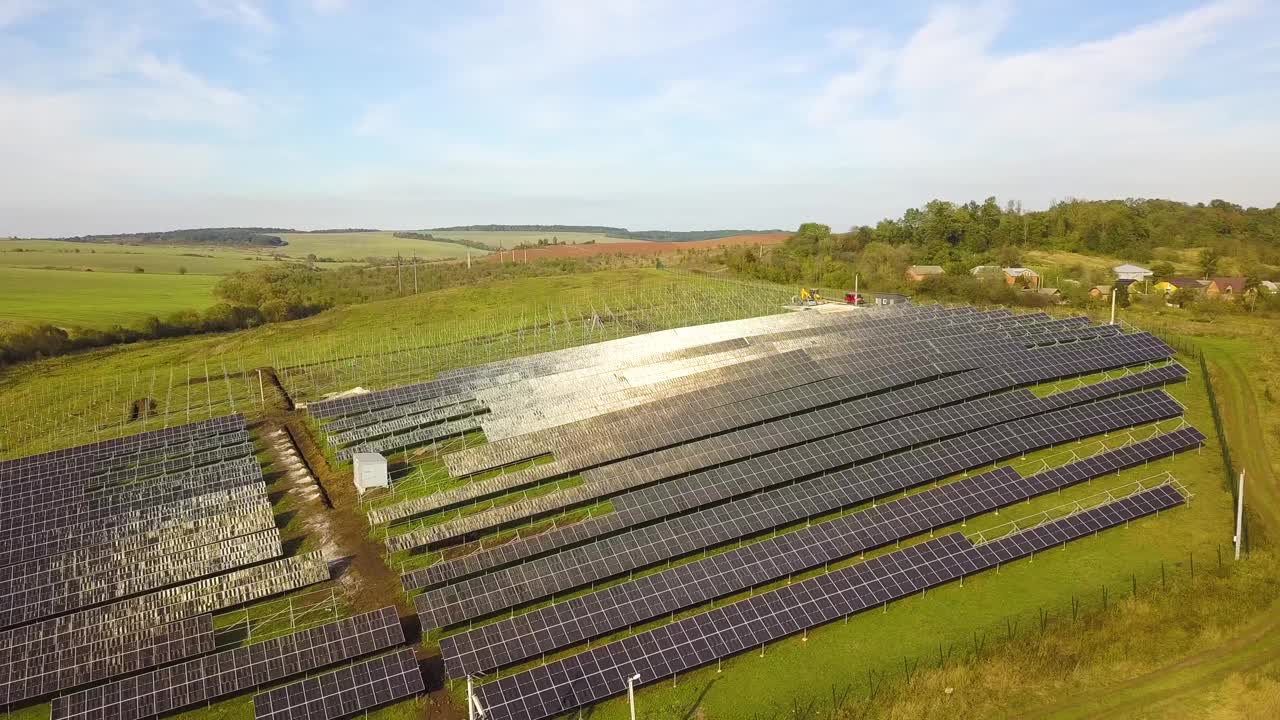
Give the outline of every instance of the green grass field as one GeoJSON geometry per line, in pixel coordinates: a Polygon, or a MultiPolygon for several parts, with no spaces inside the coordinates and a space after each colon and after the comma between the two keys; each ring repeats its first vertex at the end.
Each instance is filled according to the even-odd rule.
{"type": "Polygon", "coordinates": [[[424,261],[467,258],[468,251],[474,258],[483,255],[483,251],[456,244],[395,237],[391,231],[360,233],[282,233],[277,235],[289,244],[278,250],[291,256],[304,258],[309,254],[337,260],[362,260],[368,257],[394,257],[399,254],[406,258],[416,257],[424,261]]]}
{"type": "MultiPolygon", "coordinates": [[[[0,267],[130,273],[140,266],[147,274],[179,274],[183,268],[191,275],[221,275],[258,268],[269,262],[303,262],[306,257],[279,257],[289,249],[245,248],[219,248],[191,246],[130,245],[102,243],[80,243],[52,240],[0,240],[0,267]]],[[[319,263],[320,268],[341,267],[345,263],[319,263]]]]}
{"type": "Polygon", "coordinates": [[[217,301],[212,291],[219,278],[205,275],[171,275],[47,270],[0,267],[0,320],[15,322],[40,322],[88,327],[103,327],[117,324],[128,325],[151,315],[162,316],[183,309],[203,309],[217,301]]]}
{"type": "Polygon", "coordinates": [[[551,232],[521,231],[422,231],[431,233],[435,236],[479,242],[494,248],[511,249],[522,243],[535,244],[541,239],[557,239],[566,244],[582,244],[594,241],[599,244],[630,242],[643,242],[621,238],[611,238],[602,233],[592,233],[570,232],[563,233],[551,232]]]}

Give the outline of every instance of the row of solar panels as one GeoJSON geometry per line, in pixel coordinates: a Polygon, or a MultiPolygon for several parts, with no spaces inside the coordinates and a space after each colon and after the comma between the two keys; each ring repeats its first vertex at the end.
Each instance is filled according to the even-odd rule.
{"type": "MultiPolygon", "coordinates": [[[[586,431],[563,427],[557,434],[563,444],[592,449],[588,452],[561,453],[557,447],[555,461],[457,487],[451,490],[377,509],[370,514],[371,523],[378,524],[428,512],[581,471],[589,480],[595,467],[642,453],[635,462],[647,464],[655,451],[695,452],[715,440],[707,440],[698,446],[698,440],[800,413],[809,412],[904,384],[923,381],[940,373],[927,368],[905,373],[898,372],[836,376],[827,380],[770,394],[708,412],[659,419],[647,414],[638,423],[613,433],[599,427],[586,431]],[[698,447],[683,450],[691,442],[698,447]]],[[[988,343],[970,350],[971,366],[1008,364],[1013,372],[1001,370],[986,380],[992,385],[950,399],[945,395],[973,381],[974,373],[937,380],[917,392],[921,405],[932,406],[1009,387],[1113,367],[1113,356],[1134,347],[1147,359],[1158,360],[1168,356],[1168,348],[1144,335],[1108,341],[1108,345],[1069,347],[1040,351],[1033,374],[1018,369],[1018,360],[1029,352],[1020,348],[1012,355],[996,355],[988,343]]],[[[858,411],[877,412],[870,397],[858,405],[858,411]]],[[[535,447],[531,451],[550,451],[547,447],[535,447]]],[[[823,422],[820,415],[811,421],[823,422]]]]}
{"type": "MultiPolygon", "coordinates": [[[[52,709],[52,720],[131,720],[164,714],[271,684],[287,678],[404,644],[403,630],[393,607],[387,607],[239,648],[219,652],[55,698],[52,709]]],[[[255,697],[258,718],[278,718],[282,720],[305,720],[341,717],[423,691],[422,677],[411,651],[403,650],[392,655],[380,657],[269,690],[255,697]],[[327,690],[318,712],[306,699],[314,696],[309,690],[316,682],[327,690]],[[346,678],[360,676],[364,685],[375,688],[372,697],[346,678]],[[326,713],[325,700],[334,695],[341,712],[326,713]]]]}
{"type": "Polygon", "coordinates": [[[535,657],[747,589],[756,587],[873,549],[1110,473],[1199,447],[1205,438],[1190,427],[1112,450],[1025,478],[1008,467],[963,479],[867,509],[695,561],[444,638],[440,644],[449,676],[458,678],[485,672],[535,657]]]}
{"type": "MultiPolygon", "coordinates": [[[[680,482],[691,487],[703,487],[715,483],[718,477],[776,472],[778,481],[790,481],[925,442],[959,434],[1007,420],[1179,379],[1178,374],[1160,369],[1090,386],[1088,392],[1076,391],[1041,400],[1022,389],[925,411],[949,400],[945,394],[920,406],[902,408],[902,412],[923,411],[884,419],[860,407],[839,406],[708,439],[709,451],[699,459],[691,459],[682,446],[678,452],[686,462],[664,467],[653,462],[654,454],[633,462],[646,472],[622,472],[603,478],[584,472],[585,483],[576,487],[474,514],[392,538],[400,549],[411,543],[431,544],[506,525],[613,496],[659,481],[693,473],[680,482]]],[[[895,403],[896,393],[869,398],[880,403],[895,403]]],[[[960,376],[940,381],[953,387],[960,376]]],[[[999,383],[988,391],[1013,382],[999,383]]],[[[1072,374],[1083,366],[1075,363],[1072,374]]]]}
{"type": "MultiPolygon", "coordinates": [[[[443,400],[449,404],[440,405],[438,401],[418,401],[370,411],[361,415],[345,417],[324,426],[328,441],[335,446],[351,444],[354,451],[399,449],[426,442],[453,434],[463,426],[457,421],[466,416],[477,416],[488,410],[484,403],[471,398],[454,397],[443,400]],[[417,430],[397,438],[385,436],[411,428],[417,430]],[[432,431],[426,428],[432,425],[441,425],[432,431]],[[453,418],[453,424],[441,422],[453,418]],[[374,422],[365,422],[366,417],[374,422]]],[[[671,387],[660,383],[646,389],[650,392],[671,392],[671,387]]],[[[516,413],[521,424],[526,426],[530,421],[530,413],[516,413]]],[[[602,402],[606,396],[601,391],[589,395],[593,402],[602,402]]],[[[483,418],[476,418],[468,429],[478,429],[483,418]]],[[[606,372],[600,368],[593,368],[595,373],[606,372]]],[[[764,357],[764,361],[776,360],[764,357]]],[[[527,399],[528,403],[537,399],[527,399]]]]}
{"type": "MultiPolygon", "coordinates": [[[[415,600],[424,627],[441,627],[479,617],[760,532],[787,525],[1028,451],[1140,424],[1178,416],[1182,408],[1158,390],[1055,411],[890,456],[874,462],[758,493],[652,524],[626,528],[646,520],[706,504],[712,489],[704,486],[678,508],[661,501],[649,512],[620,512],[603,515],[563,528],[557,542],[573,537],[575,543],[607,531],[603,538],[580,544],[418,595],[415,600]]],[[[729,478],[729,498],[749,490],[744,485],[767,486],[777,484],[775,477],[766,475],[763,479],[729,478]]],[[[446,571],[438,564],[410,576],[418,582],[446,571]]],[[[505,560],[518,552],[509,544],[486,551],[505,560]]],[[[543,536],[532,536],[528,544],[545,551],[543,536]]],[[[469,557],[466,567],[474,567],[477,561],[469,557]]]]}
{"type": "Polygon", "coordinates": [[[641,684],[654,682],[806,630],[1014,560],[1180,504],[1185,500],[1172,486],[1163,485],[1077,514],[977,546],[958,534],[948,535],[681,620],[479,686],[476,696],[487,717],[497,720],[537,720],[557,716],[627,690],[628,678],[639,675],[641,684]]]}
{"type": "Polygon", "coordinates": [[[440,373],[436,380],[378,392],[315,402],[307,408],[313,416],[323,419],[337,418],[383,408],[462,393],[468,393],[509,378],[535,377],[599,364],[606,357],[631,357],[633,362],[664,358],[699,347],[737,340],[768,330],[805,328],[820,319],[814,314],[786,314],[680,329],[679,336],[669,331],[553,351],[440,373]],[[659,338],[673,342],[660,342],[659,338]]]}

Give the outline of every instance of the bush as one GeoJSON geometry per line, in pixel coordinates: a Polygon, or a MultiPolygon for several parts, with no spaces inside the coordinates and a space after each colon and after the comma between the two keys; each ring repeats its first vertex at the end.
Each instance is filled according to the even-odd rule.
{"type": "Polygon", "coordinates": [[[145,269],[140,266],[134,266],[133,271],[133,272],[138,274],[145,273],[145,269]]]}

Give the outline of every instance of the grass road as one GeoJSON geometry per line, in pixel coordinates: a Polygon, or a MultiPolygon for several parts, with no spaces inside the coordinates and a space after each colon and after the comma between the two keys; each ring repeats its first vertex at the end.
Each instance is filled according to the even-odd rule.
{"type": "MultiPolygon", "coordinates": [[[[1280,600],[1276,601],[1264,612],[1238,629],[1235,635],[1218,646],[1175,661],[1162,668],[1109,688],[1082,693],[1030,715],[1045,720],[1069,720],[1098,717],[1146,717],[1157,718],[1199,716],[1206,699],[1217,694],[1218,688],[1232,676],[1245,675],[1280,661],[1280,600]]],[[[1258,392],[1241,362],[1253,354],[1244,340],[1205,340],[1201,342],[1213,377],[1236,470],[1246,468],[1246,503],[1250,510],[1251,545],[1259,547],[1280,528],[1280,492],[1265,435],[1266,420],[1258,410],[1258,392]]]]}

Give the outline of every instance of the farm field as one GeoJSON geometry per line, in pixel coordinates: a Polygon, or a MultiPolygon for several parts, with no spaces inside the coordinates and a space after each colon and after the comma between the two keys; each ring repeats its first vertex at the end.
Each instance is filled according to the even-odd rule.
{"type": "MultiPolygon", "coordinates": [[[[221,275],[260,268],[267,262],[303,262],[303,258],[281,257],[286,249],[237,248],[186,246],[132,245],[104,243],[77,243],[53,240],[0,240],[0,267],[106,272],[134,273],[138,267],[151,274],[179,274],[183,268],[189,275],[221,275]]],[[[340,267],[346,263],[319,263],[319,267],[340,267]]]]}
{"type": "Polygon", "coordinates": [[[83,272],[6,267],[0,267],[0,321],[17,322],[41,322],[88,327],[106,327],[117,324],[127,325],[151,316],[163,316],[179,310],[201,310],[217,302],[212,290],[219,279],[212,275],[142,274],[113,272],[83,272]]]}
{"type": "MultiPolygon", "coordinates": [[[[729,246],[745,245],[750,246],[780,244],[790,237],[789,233],[772,234],[742,235],[710,240],[682,242],[639,242],[629,241],[590,245],[549,246],[516,251],[515,259],[519,261],[551,258],[576,258],[603,255],[629,255],[658,256],[693,250],[706,250],[729,246]]],[[[512,255],[495,254],[489,257],[489,261],[511,261],[512,255]]]]}
{"type": "Polygon", "coordinates": [[[286,246],[276,249],[292,257],[303,258],[312,253],[318,257],[340,260],[362,260],[368,257],[390,258],[399,254],[406,258],[417,256],[420,260],[427,261],[467,258],[468,251],[474,257],[483,255],[484,251],[456,244],[395,237],[392,231],[360,233],[280,233],[276,235],[287,242],[286,246]]]}
{"type": "Polygon", "coordinates": [[[522,243],[535,244],[542,238],[551,241],[554,237],[567,244],[584,244],[593,241],[597,244],[609,244],[635,242],[620,238],[612,238],[602,233],[518,231],[472,231],[424,230],[420,232],[429,233],[436,237],[444,237],[482,243],[496,249],[500,247],[509,250],[522,243]]]}

